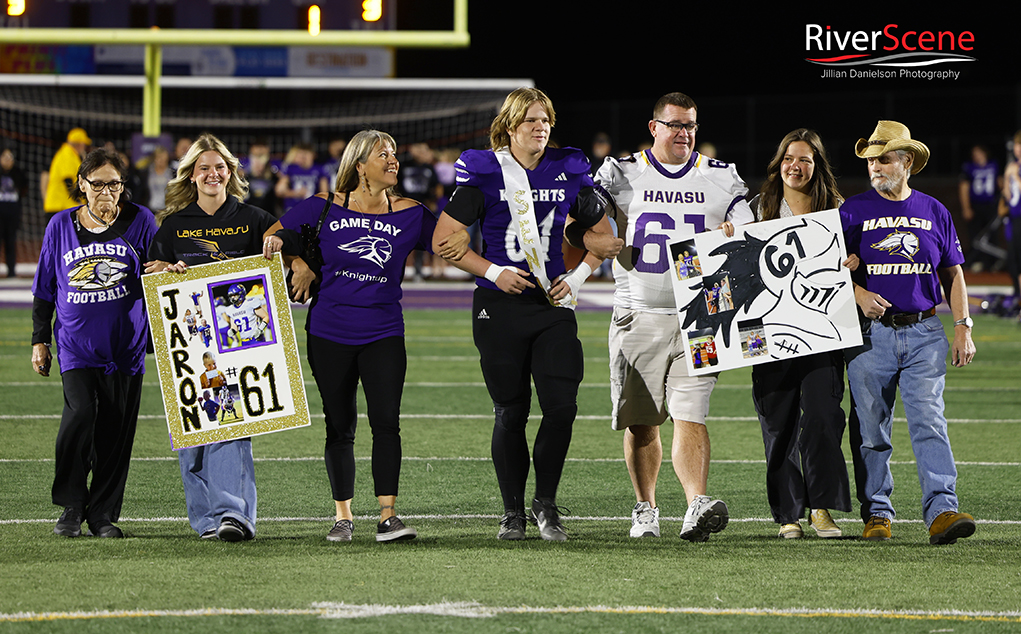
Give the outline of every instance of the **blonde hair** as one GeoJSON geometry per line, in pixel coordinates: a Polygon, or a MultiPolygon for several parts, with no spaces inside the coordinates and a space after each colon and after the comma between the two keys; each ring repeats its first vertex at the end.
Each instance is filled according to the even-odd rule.
{"type": "Polygon", "coordinates": [[[541,90],[534,88],[522,87],[511,92],[505,100],[499,112],[492,122],[490,133],[490,144],[493,151],[509,146],[510,142],[510,132],[520,126],[524,120],[530,107],[534,103],[540,103],[549,117],[551,129],[555,124],[556,116],[551,100],[541,90]]]}
{"type": "Polygon", "coordinates": [[[248,182],[241,174],[239,161],[229,150],[224,143],[212,134],[204,133],[197,138],[180,161],[176,176],[168,184],[166,190],[166,207],[156,213],[157,224],[161,224],[169,216],[197,201],[198,197],[197,187],[191,179],[196,164],[200,156],[207,151],[214,151],[222,157],[228,166],[230,175],[225,188],[227,193],[242,201],[246,198],[248,191],[248,182]]]}
{"type": "MultiPolygon", "coordinates": [[[[350,192],[358,189],[360,180],[356,165],[367,163],[377,145],[387,146],[396,153],[396,143],[392,136],[379,130],[364,130],[357,133],[348,143],[343,152],[338,170],[335,192],[350,192]]],[[[389,195],[396,195],[395,188],[391,187],[386,190],[389,195]]]]}

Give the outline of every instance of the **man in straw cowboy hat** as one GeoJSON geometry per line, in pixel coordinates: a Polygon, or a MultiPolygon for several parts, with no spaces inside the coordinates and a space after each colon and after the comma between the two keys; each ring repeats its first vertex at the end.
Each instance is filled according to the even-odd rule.
{"type": "Polygon", "coordinates": [[[900,387],[923,495],[923,513],[932,544],[949,544],[973,534],[977,525],[970,515],[959,512],[955,490],[957,473],[947,431],[943,400],[948,342],[934,308],[942,301],[941,283],[955,320],[953,344],[949,346],[953,366],[962,367],[971,362],[975,353],[966,286],[961,265],[964,259],[949,212],[939,201],[908,186],[909,176],[922,170],[930,156],[927,146],[911,138],[909,128],[894,121],[880,121],[869,139],[858,140],[856,156],[867,159],[872,191],[849,198],[840,209],[848,252],[858,254],[862,262],[854,274],[856,302],[867,320],[863,326],[863,346],[846,350],[852,405],[850,424],[858,497],[865,526],[863,537],[872,541],[891,538],[891,521],[895,514],[890,498],[894,486],[889,464],[895,388],[900,387]]]}

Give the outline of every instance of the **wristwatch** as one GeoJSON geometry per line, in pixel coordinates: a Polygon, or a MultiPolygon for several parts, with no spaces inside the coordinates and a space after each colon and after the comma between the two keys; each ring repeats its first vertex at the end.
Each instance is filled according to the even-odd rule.
{"type": "Polygon", "coordinates": [[[954,326],[964,325],[969,328],[973,328],[974,322],[971,317],[965,317],[954,322],[954,326]]]}

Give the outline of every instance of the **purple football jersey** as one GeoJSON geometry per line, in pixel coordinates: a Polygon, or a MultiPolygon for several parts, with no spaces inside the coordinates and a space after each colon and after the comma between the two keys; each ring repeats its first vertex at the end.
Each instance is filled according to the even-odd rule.
{"type": "MultiPolygon", "coordinates": [[[[320,165],[314,165],[309,168],[305,168],[295,163],[291,163],[284,168],[283,174],[287,176],[289,180],[289,185],[292,190],[302,190],[306,191],[306,196],[311,196],[319,192],[319,180],[325,176],[320,165]]],[[[284,198],[284,211],[287,212],[304,199],[302,198],[284,198]]]]}
{"type": "MultiPolygon", "coordinates": [[[[430,249],[436,219],[426,207],[418,205],[388,214],[363,214],[332,203],[319,235],[320,245],[324,260],[322,285],[308,315],[307,330],[313,335],[348,345],[359,345],[392,336],[404,336],[404,324],[400,302],[402,295],[401,285],[406,257],[415,249],[430,249]]],[[[315,228],[325,202],[320,197],[311,197],[297,205],[280,219],[283,228],[299,232],[303,222],[315,228]]]]}
{"type": "MultiPolygon", "coordinates": [[[[569,211],[581,189],[593,185],[589,162],[582,152],[574,148],[547,148],[544,157],[533,170],[525,170],[533,196],[535,219],[539,226],[540,239],[547,256],[545,267],[548,279],[553,280],[566,271],[562,249],[564,224],[569,211]]],[[[478,188],[485,196],[485,210],[479,221],[484,243],[482,256],[494,264],[530,270],[518,240],[506,196],[503,173],[495,153],[489,150],[466,150],[456,162],[457,184],[478,188]]],[[[477,278],[477,285],[499,291],[497,286],[484,278],[477,278]]],[[[539,289],[526,289],[525,294],[537,294],[539,289]]]]}
{"type": "Polygon", "coordinates": [[[960,244],[949,213],[943,204],[929,196],[914,189],[905,201],[891,201],[872,190],[845,200],[840,212],[848,253],[858,253],[865,274],[867,290],[877,293],[892,304],[890,312],[909,313],[925,311],[943,302],[937,269],[963,264],[964,259],[960,244]]]}
{"type": "Polygon", "coordinates": [[[990,161],[981,166],[968,162],[963,165],[961,178],[970,183],[970,197],[973,202],[980,203],[994,203],[1000,194],[997,184],[999,170],[997,162],[990,161]]]}

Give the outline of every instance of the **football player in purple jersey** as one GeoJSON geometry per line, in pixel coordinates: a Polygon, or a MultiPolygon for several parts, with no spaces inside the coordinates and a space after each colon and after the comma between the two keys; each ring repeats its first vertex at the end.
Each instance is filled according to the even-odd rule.
{"type": "Polygon", "coordinates": [[[852,407],[849,426],[864,539],[879,541],[891,538],[893,480],[890,469],[892,424],[895,393],[900,388],[922,493],[923,518],[929,529],[929,544],[949,544],[973,534],[977,526],[970,515],[958,512],[957,471],[947,431],[943,398],[948,348],[954,367],[969,365],[975,354],[967,290],[961,264],[965,261],[949,212],[938,200],[909,187],[909,178],[923,169],[930,155],[927,145],[911,138],[909,128],[898,122],[880,120],[870,138],[857,141],[856,155],[868,160],[868,171],[873,190],[847,199],[840,210],[848,253],[857,253],[861,262],[853,276],[856,301],[863,315],[863,346],[845,350],[852,407]],[[949,346],[942,324],[935,313],[945,294],[954,318],[954,340],[949,346]]]}
{"type": "Polygon", "coordinates": [[[472,316],[474,339],[480,354],[482,370],[495,411],[492,453],[505,511],[497,537],[517,541],[525,538],[526,479],[533,461],[536,474],[535,493],[529,505],[543,539],[560,542],[568,538],[559,518],[556,496],[577,410],[577,391],[583,375],[583,357],[573,310],[579,288],[605,257],[615,256],[623,242],[613,236],[589,172],[589,161],[579,149],[547,147],[556,115],[549,97],[535,88],[521,88],[509,93],[490,130],[491,150],[466,150],[455,164],[458,187],[440,217],[433,239],[435,245],[479,220],[484,246],[480,254],[470,251],[454,265],[477,276],[472,316]],[[525,434],[533,379],[543,414],[531,458],[525,434]],[[561,247],[566,225],[573,243],[591,248],[577,268],[567,272],[561,247]]]}
{"type": "MultiPolygon", "coordinates": [[[[407,361],[401,300],[404,263],[413,249],[430,249],[436,219],[422,203],[395,194],[399,166],[394,138],[380,131],[368,130],[355,134],[343,152],[335,192],[323,192],[297,204],[266,232],[263,249],[267,258],[280,251],[297,255],[301,248],[300,234],[302,225],[317,226],[323,217],[318,239],[323,261],[321,285],[307,314],[308,360],[322,397],[326,422],[325,460],[336,509],[335,523],[327,535],[329,541],[347,542],[352,540],[353,522],[352,502],[355,476],[354,441],[357,421],[356,398],[358,382],[362,382],[372,436],[372,473],[380,511],[375,540],[382,542],[416,538],[416,529],[405,526],[395,511],[402,455],[399,414],[407,361]]],[[[463,232],[437,249],[452,258],[461,257],[468,242],[467,232],[463,232]]],[[[308,280],[306,263],[298,258],[290,266],[302,269],[295,279],[308,280]]]]}

